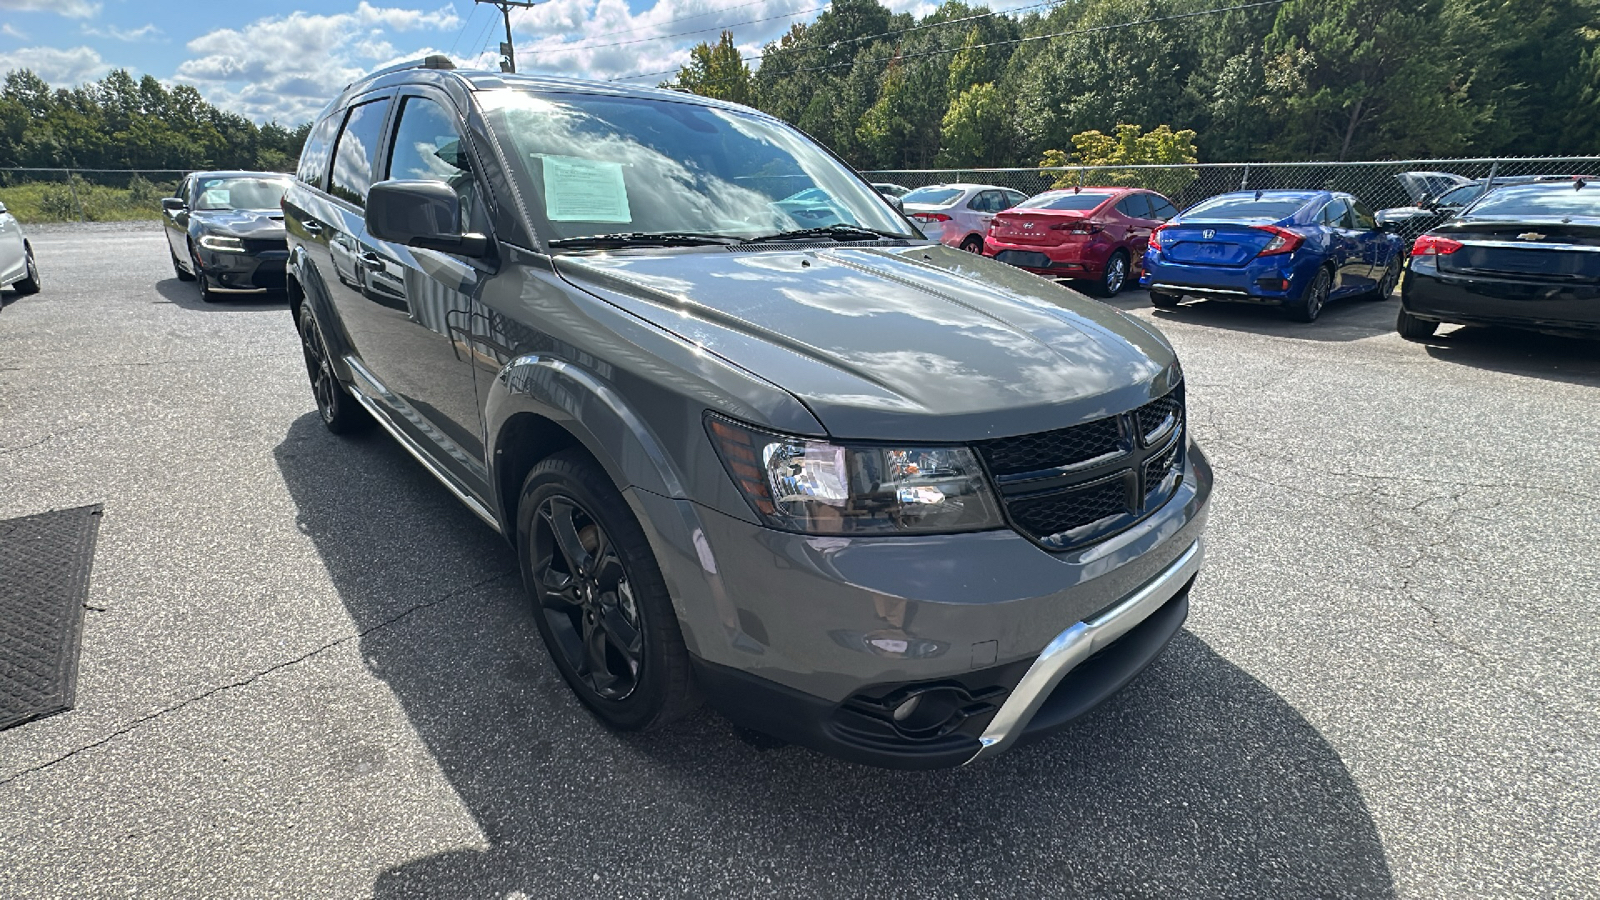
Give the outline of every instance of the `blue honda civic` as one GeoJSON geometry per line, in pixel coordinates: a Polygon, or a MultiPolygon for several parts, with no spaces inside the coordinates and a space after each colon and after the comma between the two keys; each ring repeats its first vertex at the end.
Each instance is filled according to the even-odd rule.
{"type": "Polygon", "coordinates": [[[1400,277],[1404,244],[1401,238],[1381,228],[1365,205],[1349,194],[1326,191],[1263,190],[1228,193],[1205,200],[1156,229],[1148,241],[1140,284],[1148,289],[1153,306],[1175,308],[1185,296],[1282,307],[1293,319],[1313,322],[1331,299],[1353,296],[1376,300],[1388,298],[1400,277]]]}

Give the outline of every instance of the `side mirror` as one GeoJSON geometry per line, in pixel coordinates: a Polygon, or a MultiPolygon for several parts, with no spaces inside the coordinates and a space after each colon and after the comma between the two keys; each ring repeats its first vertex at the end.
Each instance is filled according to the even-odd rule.
{"type": "Polygon", "coordinates": [[[904,214],[904,203],[900,198],[891,196],[885,195],[888,201],[896,210],[902,214],[904,214]]]}
{"type": "Polygon", "coordinates": [[[161,206],[164,210],[174,213],[182,211],[186,208],[182,199],[177,197],[170,197],[161,199],[161,206]]]}
{"type": "Polygon", "coordinates": [[[459,229],[461,210],[460,199],[453,189],[441,182],[416,180],[388,180],[372,185],[368,193],[365,215],[367,232],[377,239],[407,246],[478,258],[488,255],[490,243],[486,236],[479,234],[462,234],[459,229]]]}

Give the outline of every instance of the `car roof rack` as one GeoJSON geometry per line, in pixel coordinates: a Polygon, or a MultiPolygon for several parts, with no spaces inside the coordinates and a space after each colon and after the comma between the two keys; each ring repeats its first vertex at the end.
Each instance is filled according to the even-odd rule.
{"type": "Polygon", "coordinates": [[[419,59],[407,61],[392,65],[367,74],[365,78],[372,78],[396,72],[415,69],[453,70],[457,68],[450,58],[441,54],[435,54],[419,59]]]}

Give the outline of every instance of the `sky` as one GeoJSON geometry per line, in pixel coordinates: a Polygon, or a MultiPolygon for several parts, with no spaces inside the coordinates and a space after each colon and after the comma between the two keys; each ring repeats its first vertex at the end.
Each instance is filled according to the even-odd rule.
{"type": "MultiPolygon", "coordinates": [[[[115,68],[126,68],[137,78],[149,73],[166,83],[192,84],[210,102],[260,122],[275,121],[288,127],[309,120],[338,91],[361,74],[394,62],[445,52],[461,66],[498,69],[498,44],[505,36],[499,9],[467,0],[387,5],[388,0],[334,0],[318,3],[115,0],[0,0],[0,73],[27,67],[58,88],[99,79],[115,68]]],[[[813,21],[828,0],[547,0],[534,8],[512,11],[518,70],[600,79],[677,69],[695,43],[716,40],[722,26],[728,26],[745,56],[753,56],[797,22],[813,21]]],[[[937,5],[929,0],[888,0],[891,10],[924,15],[937,5]]],[[[669,77],[657,74],[632,80],[639,84],[655,84],[669,77]]],[[[993,10],[1022,6],[1030,0],[991,3],[993,10]]]]}

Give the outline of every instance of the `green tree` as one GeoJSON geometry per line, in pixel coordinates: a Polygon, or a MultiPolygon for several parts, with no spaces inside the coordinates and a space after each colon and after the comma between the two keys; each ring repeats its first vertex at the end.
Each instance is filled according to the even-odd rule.
{"type": "Polygon", "coordinates": [[[1137,124],[1119,124],[1111,136],[1092,129],[1072,136],[1073,151],[1071,156],[1060,150],[1046,151],[1039,165],[1053,168],[1067,166],[1099,167],[1098,171],[1086,172],[1076,170],[1060,173],[1052,186],[1058,188],[1084,185],[1089,183],[1138,185],[1173,196],[1196,179],[1197,173],[1192,169],[1168,169],[1151,171],[1131,168],[1117,171],[1114,166],[1172,166],[1191,165],[1198,162],[1194,130],[1174,130],[1164,124],[1145,133],[1137,124]]]}
{"type": "Polygon", "coordinates": [[[941,123],[941,146],[937,159],[937,165],[955,167],[973,167],[994,163],[1005,151],[1003,137],[1011,113],[1004,97],[993,82],[974,85],[961,92],[950,105],[941,123]]]}
{"type": "Polygon", "coordinates": [[[755,96],[750,68],[745,64],[734,42],[732,32],[724,30],[715,46],[702,42],[690,50],[690,62],[681,67],[675,78],[676,87],[697,94],[746,105],[753,104],[755,96]]]}

